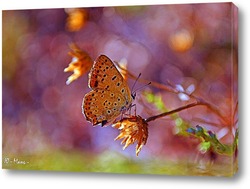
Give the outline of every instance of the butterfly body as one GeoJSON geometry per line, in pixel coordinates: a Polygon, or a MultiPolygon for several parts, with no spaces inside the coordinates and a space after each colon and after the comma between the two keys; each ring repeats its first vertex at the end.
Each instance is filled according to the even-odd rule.
{"type": "Polygon", "coordinates": [[[115,119],[120,115],[123,114],[131,107],[133,98],[132,98],[130,90],[126,82],[116,67],[113,63],[108,57],[104,55],[100,55],[94,63],[89,75],[89,81],[88,85],[93,90],[86,94],[83,100],[83,112],[87,120],[91,122],[93,125],[102,124],[102,126],[109,122],[113,121],[115,119]]]}

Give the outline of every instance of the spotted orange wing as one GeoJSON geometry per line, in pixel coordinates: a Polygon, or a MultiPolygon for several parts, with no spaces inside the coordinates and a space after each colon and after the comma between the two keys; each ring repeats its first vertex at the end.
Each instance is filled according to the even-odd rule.
{"type": "Polygon", "coordinates": [[[104,55],[100,55],[96,60],[90,72],[89,77],[89,87],[93,90],[86,94],[83,100],[83,106],[82,104],[83,113],[88,121],[90,121],[94,126],[100,123],[103,125],[117,118],[120,114],[125,112],[132,104],[132,100],[131,93],[126,81],[124,79],[121,74],[113,63],[108,57],[104,55]]]}

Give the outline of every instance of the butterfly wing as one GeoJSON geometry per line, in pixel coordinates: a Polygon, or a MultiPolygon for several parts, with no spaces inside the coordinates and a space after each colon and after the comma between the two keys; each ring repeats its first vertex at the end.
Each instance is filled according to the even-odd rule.
{"type": "Polygon", "coordinates": [[[104,125],[109,122],[112,121],[120,115],[123,109],[126,109],[126,105],[124,103],[124,98],[121,94],[121,93],[115,95],[115,94],[109,91],[98,89],[94,89],[96,90],[91,91],[85,95],[83,102],[83,112],[87,120],[91,122],[94,126],[100,123],[104,125]]]}
{"type": "Polygon", "coordinates": [[[130,89],[120,73],[113,63],[108,57],[104,55],[100,55],[95,61],[93,66],[89,75],[89,87],[93,89],[93,90],[85,95],[83,102],[83,112],[87,120],[92,122],[93,126],[100,123],[103,125],[108,122],[114,119],[131,106],[132,100],[130,89]]]}
{"type": "Polygon", "coordinates": [[[130,93],[130,91],[127,84],[124,80],[124,79],[116,67],[113,63],[108,57],[104,55],[100,55],[95,61],[93,66],[90,72],[89,77],[89,87],[93,89],[98,88],[107,90],[112,89],[123,87],[126,88],[127,92],[130,93]]]}

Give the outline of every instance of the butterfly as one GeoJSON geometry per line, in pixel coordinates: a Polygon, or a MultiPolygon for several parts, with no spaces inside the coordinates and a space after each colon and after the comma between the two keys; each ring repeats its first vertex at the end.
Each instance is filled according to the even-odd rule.
{"type": "Polygon", "coordinates": [[[89,81],[88,85],[92,90],[84,96],[82,107],[83,114],[85,115],[86,120],[91,122],[93,126],[94,125],[100,124],[103,126],[108,123],[115,120],[119,115],[123,114],[132,107],[132,102],[136,95],[132,95],[127,83],[112,61],[108,57],[104,55],[100,55],[95,61],[90,71],[89,76],[89,81]]]}

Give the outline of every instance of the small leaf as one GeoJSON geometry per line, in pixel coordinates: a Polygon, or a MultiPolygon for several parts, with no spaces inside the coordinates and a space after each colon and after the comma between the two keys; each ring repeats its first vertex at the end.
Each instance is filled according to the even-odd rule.
{"type": "Polygon", "coordinates": [[[211,143],[209,142],[204,142],[200,143],[199,147],[199,151],[204,154],[205,153],[210,149],[211,145],[211,143]]]}

